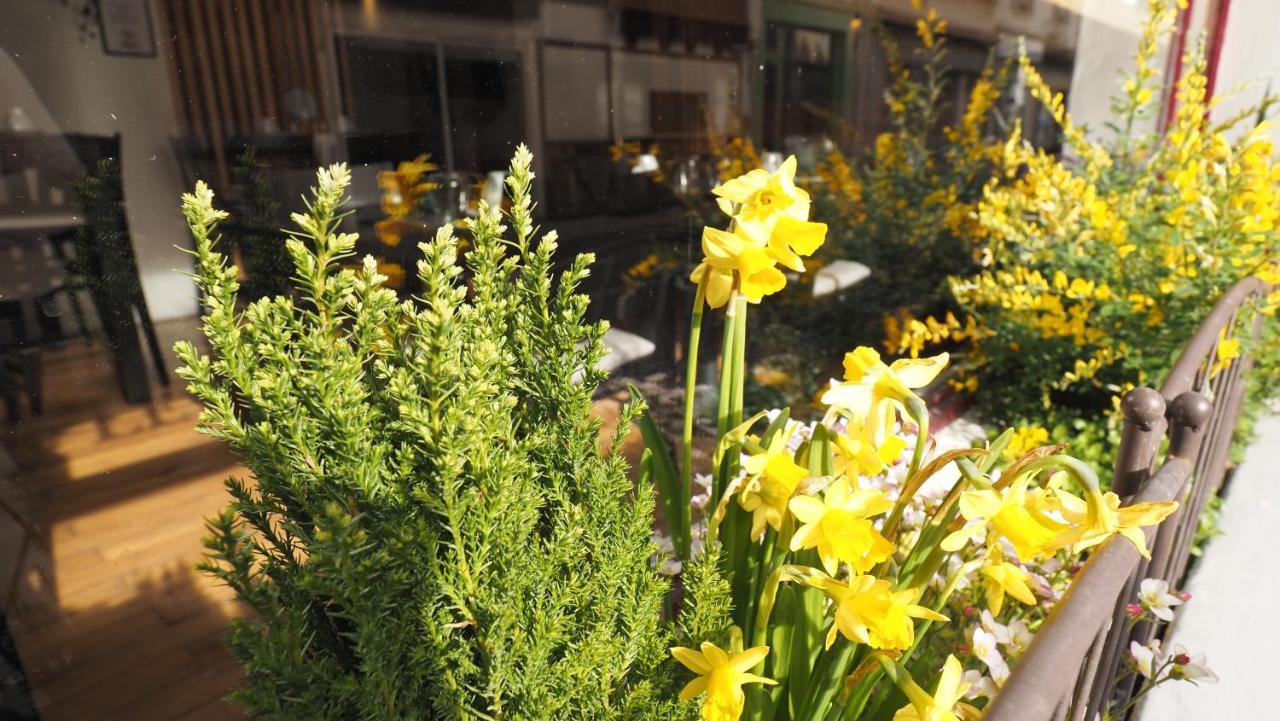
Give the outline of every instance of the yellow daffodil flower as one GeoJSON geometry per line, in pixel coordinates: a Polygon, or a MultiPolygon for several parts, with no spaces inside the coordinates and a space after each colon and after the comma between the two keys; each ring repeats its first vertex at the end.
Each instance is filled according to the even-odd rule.
{"type": "Polygon", "coordinates": [[[810,201],[808,194],[794,184],[796,162],[793,155],[773,174],[758,168],[713,188],[720,208],[734,219],[732,231],[704,228],[703,240],[704,259],[690,275],[694,283],[706,283],[706,299],[712,308],[722,307],[732,295],[735,279],[741,292],[753,303],[785,287],[786,278],[775,265],[779,263],[797,272],[805,271],[802,258],[815,252],[825,240],[827,225],[809,221],[810,201]]]}
{"type": "Polygon", "coordinates": [[[960,497],[960,513],[970,523],[945,537],[940,545],[944,550],[953,552],[958,550],[984,530],[1004,537],[1012,544],[1019,559],[1025,562],[1040,556],[1050,555],[1065,544],[1061,537],[1067,527],[1049,517],[1027,492],[1031,476],[1024,476],[1002,490],[986,489],[965,491],[960,497]]]}
{"type": "Polygon", "coordinates": [[[824,241],[827,228],[825,224],[808,221],[811,202],[808,193],[794,184],[797,163],[794,156],[789,156],[773,174],[759,168],[721,184],[712,190],[722,211],[735,218],[735,227],[748,237],[767,248],[773,259],[798,272],[802,272],[804,267],[801,257],[811,255],[824,241]]]}
{"type": "Polygon", "coordinates": [[[947,353],[923,359],[900,359],[889,365],[884,364],[878,352],[862,345],[844,357],[844,381],[832,381],[830,388],[822,395],[821,402],[834,408],[864,419],[866,433],[878,448],[891,436],[897,413],[914,394],[911,390],[922,388],[932,382],[947,365],[949,358],[947,353]]]}
{"type": "Polygon", "coordinates": [[[1087,490],[1087,501],[1059,489],[1057,493],[1061,513],[1072,526],[1061,539],[1062,545],[1071,545],[1073,553],[1079,553],[1101,543],[1113,535],[1119,534],[1129,539],[1144,558],[1150,559],[1143,528],[1158,524],[1177,509],[1178,502],[1143,502],[1121,507],[1119,495],[1109,491],[1087,490]]]}
{"type": "Polygon", "coordinates": [[[736,276],[738,288],[750,302],[757,303],[765,296],[779,291],[785,286],[786,278],[775,266],[774,261],[762,246],[739,234],[708,227],[703,231],[702,244],[705,259],[694,269],[690,277],[694,283],[706,283],[706,296],[708,304],[713,308],[723,307],[731,297],[736,276]]]}
{"type": "Polygon", "coordinates": [[[915,641],[914,619],[927,619],[946,622],[947,618],[925,607],[914,604],[919,597],[919,589],[894,591],[889,581],[869,575],[861,575],[852,577],[847,583],[828,577],[820,577],[808,583],[821,588],[836,605],[836,618],[825,640],[827,649],[834,643],[837,632],[854,642],[866,644],[876,649],[906,650],[915,641]]]}
{"type": "Polygon", "coordinates": [[[825,490],[822,501],[813,496],[798,496],[791,499],[789,507],[796,519],[803,524],[792,537],[790,545],[792,552],[816,547],[827,574],[835,575],[842,561],[848,563],[858,573],[864,573],[893,554],[895,547],[874,528],[870,518],[887,512],[893,505],[881,491],[863,489],[851,490],[849,480],[841,476],[825,490]]]}
{"type": "Polygon", "coordinates": [[[833,440],[838,452],[834,458],[836,470],[854,477],[861,475],[869,477],[879,475],[899,457],[906,445],[906,440],[896,435],[890,435],[877,447],[866,432],[865,423],[860,417],[850,417],[845,432],[834,436],[833,440]]]}
{"type": "Polygon", "coordinates": [[[898,710],[893,717],[893,721],[966,721],[980,718],[981,714],[977,709],[960,701],[970,685],[963,681],[963,669],[958,659],[953,655],[948,655],[934,693],[930,695],[912,681],[902,684],[903,690],[908,697],[910,704],[898,710]]]}
{"type": "Polygon", "coordinates": [[[997,545],[992,546],[985,563],[980,571],[984,584],[989,609],[995,617],[1001,612],[1006,594],[1027,605],[1034,605],[1036,600],[1028,582],[1030,574],[1020,566],[1006,561],[997,545]]]}
{"type": "Polygon", "coordinates": [[[747,683],[776,684],[776,681],[748,672],[765,658],[769,651],[767,646],[754,647],[732,656],[710,642],[703,642],[699,651],[682,647],[672,647],[671,652],[674,658],[698,676],[681,689],[679,697],[682,701],[692,699],[705,693],[701,716],[706,721],[736,721],[740,718],[745,702],[745,695],[741,687],[747,683]]]}
{"type": "Polygon", "coordinates": [[[787,512],[788,504],[800,483],[809,476],[808,470],[795,462],[792,453],[787,447],[787,434],[779,432],[774,435],[768,448],[748,456],[741,464],[747,478],[739,497],[739,505],[746,511],[752,514],[752,539],[759,539],[764,533],[766,524],[778,531],[787,512]]]}

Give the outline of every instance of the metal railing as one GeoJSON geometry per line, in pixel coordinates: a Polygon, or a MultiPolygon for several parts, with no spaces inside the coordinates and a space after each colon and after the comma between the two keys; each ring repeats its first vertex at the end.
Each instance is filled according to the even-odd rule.
{"type": "Polygon", "coordinates": [[[1125,607],[1136,600],[1138,582],[1145,578],[1161,578],[1178,587],[1186,570],[1199,520],[1206,503],[1223,481],[1232,440],[1245,396],[1247,374],[1252,364],[1248,343],[1229,365],[1219,364],[1219,344],[1225,330],[1227,336],[1259,338],[1263,317],[1249,303],[1269,289],[1259,278],[1247,277],[1222,296],[1182,352],[1160,389],[1138,388],[1125,395],[1122,405],[1125,422],[1111,488],[1128,503],[1179,500],[1179,509],[1155,529],[1146,530],[1152,560],[1145,561],[1131,542],[1117,535],[1093,552],[983,715],[986,721],[1093,721],[1104,716],[1113,703],[1126,701],[1136,690],[1129,681],[1117,680],[1129,641],[1149,642],[1157,629],[1145,623],[1130,628],[1125,621],[1125,607]],[[1156,454],[1167,431],[1169,441],[1167,456],[1153,475],[1156,454]]]}

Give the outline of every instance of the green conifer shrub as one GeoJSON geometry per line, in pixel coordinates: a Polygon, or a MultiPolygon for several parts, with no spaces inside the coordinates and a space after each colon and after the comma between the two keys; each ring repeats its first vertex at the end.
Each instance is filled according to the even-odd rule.
{"type": "MultiPolygon", "coordinates": [[[[553,277],[554,231],[538,237],[532,221],[530,154],[522,145],[511,165],[509,234],[498,209],[486,207],[468,226],[473,243],[462,267],[449,225],[421,247],[422,298],[400,303],[368,258],[360,270],[339,267],[355,246],[356,235],[337,232],[349,174],[342,164],[320,171],[306,213],[292,215],[298,229],[285,241],[296,271],[294,294],[264,298],[238,310],[236,273],[214,249],[216,225],[228,215],[212,207],[213,194],[201,183],[182,203],[195,240],[196,278],[208,309],[203,328],[213,352],[207,357],[187,343],[177,347],[191,391],[205,403],[199,430],[231,445],[253,476],[227,480],[232,504],[210,523],[209,560],[201,567],[227,583],[256,614],[233,624],[229,643],[247,673],[234,698],[260,719],[687,719],[696,706],[676,703],[675,670],[666,653],[675,633],[660,617],[667,584],[650,569],[652,488],[629,482],[621,455],[597,450],[598,423],[589,413],[605,326],[584,322],[587,298],[575,292],[592,259],[582,255],[553,277]]],[[[724,589],[706,565],[691,574],[691,591],[714,601],[682,618],[685,630],[703,637],[725,626],[724,589]]]]}

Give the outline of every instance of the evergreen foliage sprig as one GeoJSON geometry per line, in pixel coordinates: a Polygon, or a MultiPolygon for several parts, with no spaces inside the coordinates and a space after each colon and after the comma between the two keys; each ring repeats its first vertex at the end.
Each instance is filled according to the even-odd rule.
{"type": "MultiPolygon", "coordinates": [[[[235,623],[229,640],[247,675],[234,697],[257,719],[665,719],[687,717],[692,705],[676,706],[666,648],[673,639],[659,612],[668,585],[650,569],[652,488],[632,486],[617,447],[602,455],[597,446],[598,422],[589,413],[605,326],[584,322],[587,298],[576,293],[592,258],[582,255],[554,278],[555,233],[539,237],[532,220],[530,153],[522,145],[511,164],[511,240],[499,209],[486,207],[468,225],[472,240],[466,285],[450,225],[421,247],[422,298],[399,302],[369,257],[360,271],[341,267],[357,237],[338,231],[349,174],[341,164],[323,170],[286,246],[295,266],[295,294],[261,299],[238,311],[236,273],[214,249],[217,224],[226,218],[202,182],[182,203],[195,239],[196,277],[208,309],[203,328],[213,352],[207,357],[187,343],[177,347],[191,391],[205,403],[199,430],[230,444],[253,476],[226,481],[234,501],[210,523],[205,569],[227,583],[258,615],[235,623]]],[[[690,616],[702,625],[717,622],[714,610],[690,616]]]]}

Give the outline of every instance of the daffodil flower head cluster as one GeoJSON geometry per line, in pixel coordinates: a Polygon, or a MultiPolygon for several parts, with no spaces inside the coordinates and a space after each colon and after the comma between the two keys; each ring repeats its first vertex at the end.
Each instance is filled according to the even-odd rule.
{"type": "Polygon", "coordinates": [[[1006,468],[1004,477],[993,483],[980,482],[983,487],[964,491],[959,498],[959,510],[966,523],[942,540],[942,549],[956,552],[970,542],[983,538],[986,548],[980,571],[991,613],[999,616],[1007,596],[1029,605],[1037,603],[1026,564],[1051,558],[1064,548],[1077,555],[1117,535],[1127,538],[1144,557],[1150,558],[1143,529],[1158,524],[1176,510],[1177,502],[1144,502],[1121,507],[1117,494],[1100,490],[1089,466],[1068,457],[1051,455],[1055,447],[1036,448],[1006,468]],[[1031,488],[1031,482],[1043,471],[1060,464],[1064,469],[1051,473],[1043,487],[1031,488]],[[1084,490],[1083,498],[1067,490],[1068,478],[1074,479],[1084,490]]]}
{"type": "Polygon", "coordinates": [[[914,391],[930,384],[946,366],[949,359],[946,353],[923,359],[900,359],[887,366],[873,348],[862,346],[847,354],[844,359],[844,381],[833,381],[821,400],[836,412],[852,416],[865,437],[875,447],[880,447],[889,442],[900,415],[908,412],[908,404],[922,404],[914,391]]]}
{"type": "Polygon", "coordinates": [[[786,277],[779,265],[796,272],[804,271],[803,257],[811,255],[822,245],[827,233],[827,225],[809,221],[810,201],[808,193],[795,185],[796,159],[791,155],[774,174],[758,168],[713,188],[720,209],[732,220],[729,231],[708,226],[704,230],[702,240],[704,259],[691,273],[691,280],[705,287],[705,297],[712,308],[724,307],[736,289],[754,304],[785,287],[786,277]]]}
{"type": "MultiPolygon", "coordinates": [[[[810,197],[795,185],[794,158],[773,172],[751,170],[716,187],[717,204],[732,219],[727,230],[707,229],[702,239],[706,256],[692,276],[699,285],[690,331],[680,469],[657,431],[647,433],[643,472],[656,480],[669,524],[679,530],[692,485],[694,414],[703,308],[729,305],[720,368],[717,425],[701,557],[682,555],[686,602],[695,615],[673,656],[695,674],[681,698],[700,701],[704,719],[773,718],[783,708],[794,718],[824,717],[839,704],[846,714],[940,720],[972,717],[958,660],[918,659],[911,668],[942,668],[933,695],[913,683],[905,665],[913,654],[936,654],[939,644],[921,643],[925,635],[952,628],[955,594],[973,579],[986,595],[992,629],[1011,602],[1027,606],[1050,596],[1029,564],[1049,562],[1121,535],[1137,543],[1143,526],[1160,521],[1175,505],[1127,510],[1101,490],[1089,467],[1026,433],[1017,440],[1022,454],[1010,459],[1003,452],[1015,438],[1011,430],[983,446],[938,450],[932,440],[926,389],[942,381],[950,355],[890,359],[863,345],[844,354],[842,373],[819,397],[825,413],[813,423],[794,420],[790,408],[744,417],[746,303],[761,300],[786,284],[781,268],[798,270],[824,237],[825,227],[809,221],[810,197]],[[906,709],[880,708],[886,697],[876,689],[888,680],[912,700],[906,709]],[[707,617],[702,601],[712,597],[724,615],[707,617]]],[[[1094,302],[1108,290],[1089,280],[1025,275],[1078,300],[1094,302]]],[[[1023,642],[1027,624],[1009,620],[1023,642]]]]}

